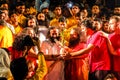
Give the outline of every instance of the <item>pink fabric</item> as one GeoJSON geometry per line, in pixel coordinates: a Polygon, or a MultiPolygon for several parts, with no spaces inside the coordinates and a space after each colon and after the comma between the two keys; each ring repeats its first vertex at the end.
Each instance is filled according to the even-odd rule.
{"type": "Polygon", "coordinates": [[[120,60],[120,35],[118,34],[112,33],[114,34],[109,35],[109,38],[113,46],[117,53],[117,55],[116,56],[112,55],[112,61],[111,59],[112,63],[110,64],[112,64],[114,72],[115,71],[119,71],[120,73],[120,62],[119,64],[120,60]]]}
{"type": "Polygon", "coordinates": [[[96,47],[89,53],[90,61],[90,72],[94,72],[96,70],[110,70],[110,56],[108,52],[106,41],[107,40],[99,35],[102,34],[98,31],[99,32],[94,33],[90,38],[88,41],[88,44],[92,44],[96,47]]]}
{"type": "MultiPolygon", "coordinates": [[[[52,61],[46,60],[46,63],[48,68],[48,72],[44,79],[45,80],[64,80],[64,61],[62,60],[54,61],[56,60],[50,60],[52,61]]],[[[59,55],[60,53],[60,49],[59,45],[55,44],[57,43],[52,43],[49,41],[44,41],[41,45],[41,50],[44,54],[45,56],[48,55],[59,55]]]]}

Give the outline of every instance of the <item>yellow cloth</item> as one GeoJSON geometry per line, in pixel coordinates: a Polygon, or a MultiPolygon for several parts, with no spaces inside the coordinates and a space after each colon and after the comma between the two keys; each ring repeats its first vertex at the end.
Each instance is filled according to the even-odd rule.
{"type": "Polygon", "coordinates": [[[58,27],[59,25],[58,19],[55,18],[50,21],[50,26],[58,27]]]}
{"type": "MultiPolygon", "coordinates": [[[[44,56],[42,53],[39,53],[38,58],[38,67],[35,74],[32,78],[28,79],[23,79],[26,80],[44,80],[44,77],[47,73],[47,68],[44,56]]],[[[13,77],[11,77],[7,80],[14,80],[13,77]]]]}
{"type": "Polygon", "coordinates": [[[70,34],[71,29],[75,28],[76,27],[78,26],[76,25],[72,26],[70,28],[66,29],[62,32],[61,31],[60,35],[62,39],[61,41],[62,43],[63,44],[67,46],[69,45],[68,42],[69,44],[70,34]]]}
{"type": "Polygon", "coordinates": [[[15,34],[16,34],[20,33],[23,29],[19,24],[16,28],[15,26],[15,34]]]}
{"type": "Polygon", "coordinates": [[[37,10],[35,8],[31,7],[30,6],[29,13],[32,14],[36,15],[37,14],[37,10]]]}
{"type": "Polygon", "coordinates": [[[23,14],[19,14],[18,17],[18,22],[23,26],[25,26],[25,22],[26,18],[23,14]]]}
{"type": "Polygon", "coordinates": [[[39,53],[38,58],[38,67],[34,76],[30,79],[28,80],[43,80],[43,79],[47,72],[47,68],[44,56],[42,53],[39,53]]]}
{"type": "Polygon", "coordinates": [[[73,26],[77,24],[77,22],[75,18],[73,17],[69,18],[67,20],[67,28],[71,28],[73,26]]]}
{"type": "Polygon", "coordinates": [[[7,48],[11,46],[12,46],[13,40],[13,35],[10,29],[6,26],[0,26],[0,49],[2,47],[7,48]]]}

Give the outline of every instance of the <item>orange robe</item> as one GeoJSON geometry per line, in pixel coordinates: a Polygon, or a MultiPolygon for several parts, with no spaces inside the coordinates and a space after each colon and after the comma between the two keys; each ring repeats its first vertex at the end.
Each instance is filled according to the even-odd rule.
{"type": "MultiPolygon", "coordinates": [[[[65,80],[88,80],[88,69],[89,71],[88,66],[88,62],[87,64],[86,59],[88,55],[86,54],[85,54],[81,56],[73,57],[72,59],[66,60],[65,65],[65,80]]],[[[75,45],[77,46],[71,48],[73,52],[74,51],[77,51],[83,49],[85,47],[85,43],[78,43],[78,45],[75,45]]]]}

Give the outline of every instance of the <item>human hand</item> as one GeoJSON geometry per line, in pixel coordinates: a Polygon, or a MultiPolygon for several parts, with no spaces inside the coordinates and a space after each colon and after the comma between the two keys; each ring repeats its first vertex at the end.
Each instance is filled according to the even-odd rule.
{"type": "Polygon", "coordinates": [[[100,36],[105,37],[103,38],[108,38],[108,34],[102,31],[101,32],[100,36]]]}

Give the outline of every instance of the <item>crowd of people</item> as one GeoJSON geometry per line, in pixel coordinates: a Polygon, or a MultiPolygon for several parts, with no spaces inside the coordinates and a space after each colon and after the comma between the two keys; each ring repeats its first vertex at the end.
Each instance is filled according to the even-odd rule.
{"type": "Polygon", "coordinates": [[[119,65],[120,57],[120,6],[118,5],[113,8],[115,9],[110,9],[106,7],[102,6],[95,2],[90,8],[85,2],[81,3],[69,2],[63,5],[59,4],[54,6],[54,7],[51,11],[50,6],[50,0],[43,0],[45,1],[38,4],[38,0],[32,0],[30,5],[21,1],[16,2],[16,3],[12,9],[8,2],[4,1],[0,3],[0,80],[120,80],[120,63],[119,65]]]}

